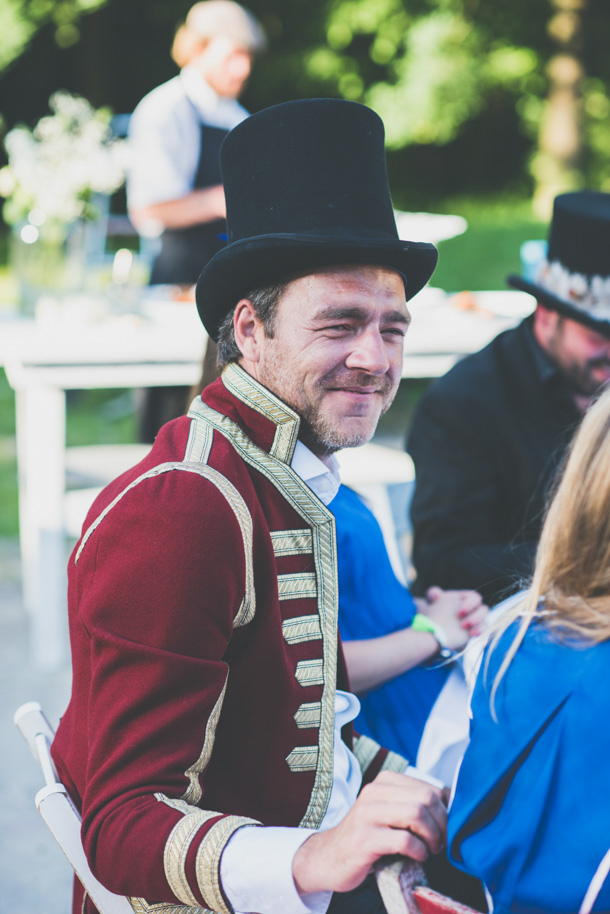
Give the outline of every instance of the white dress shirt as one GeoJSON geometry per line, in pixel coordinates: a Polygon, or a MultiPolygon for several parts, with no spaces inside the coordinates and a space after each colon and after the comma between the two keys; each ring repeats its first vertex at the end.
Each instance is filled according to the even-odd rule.
{"type": "Polygon", "coordinates": [[[147,94],[137,106],[129,121],[129,154],[127,192],[130,209],[136,210],[159,203],[182,198],[192,191],[200,155],[202,124],[230,130],[247,117],[249,113],[236,100],[218,96],[194,68],[187,66],[181,70],[180,74],[147,94]]]}

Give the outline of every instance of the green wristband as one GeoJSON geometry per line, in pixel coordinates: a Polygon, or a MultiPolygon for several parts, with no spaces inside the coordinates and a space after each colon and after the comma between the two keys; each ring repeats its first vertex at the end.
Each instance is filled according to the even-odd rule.
{"type": "Polygon", "coordinates": [[[440,656],[445,659],[449,659],[454,655],[454,651],[449,647],[444,630],[436,623],[424,614],[416,613],[411,622],[411,629],[415,631],[426,632],[432,634],[439,646],[440,652],[440,656]]]}

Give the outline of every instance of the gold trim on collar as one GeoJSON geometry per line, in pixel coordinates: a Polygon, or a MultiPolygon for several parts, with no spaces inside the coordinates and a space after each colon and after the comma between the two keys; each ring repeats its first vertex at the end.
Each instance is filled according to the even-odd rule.
{"type": "Polygon", "coordinates": [[[290,463],[296,446],[300,422],[299,415],[289,407],[274,394],[257,381],[236,363],[231,363],[224,368],[221,378],[224,385],[235,397],[265,417],[276,426],[275,436],[269,454],[286,463],[290,463]]]}

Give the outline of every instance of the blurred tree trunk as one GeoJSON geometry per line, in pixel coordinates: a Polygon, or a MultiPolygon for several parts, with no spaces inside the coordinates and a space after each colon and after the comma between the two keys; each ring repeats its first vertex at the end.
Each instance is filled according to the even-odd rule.
{"type": "Polygon", "coordinates": [[[533,170],[536,183],[534,198],[534,209],[538,217],[545,220],[550,218],[553,200],[557,193],[577,187],[583,147],[582,132],[582,110],[581,87],[585,74],[581,59],[582,45],[582,14],[588,0],[550,0],[552,11],[548,26],[548,32],[556,47],[556,51],[549,61],[547,72],[549,82],[547,99],[541,123],[538,151],[533,164],[533,170]]]}

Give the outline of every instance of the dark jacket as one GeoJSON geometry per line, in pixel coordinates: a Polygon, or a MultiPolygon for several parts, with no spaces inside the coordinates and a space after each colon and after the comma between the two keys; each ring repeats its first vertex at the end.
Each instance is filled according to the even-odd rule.
{"type": "Polygon", "coordinates": [[[430,387],[418,405],[407,445],[416,467],[416,485],[411,514],[414,531],[413,561],[418,574],[414,593],[423,593],[428,586],[478,589],[491,605],[516,589],[523,577],[531,573],[549,485],[580,418],[560,371],[551,363],[534,338],[531,317],[514,329],[503,332],[481,351],[462,360],[430,387]]]}

